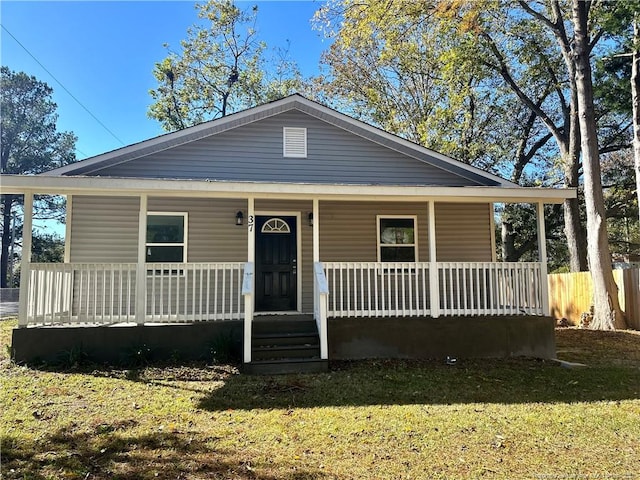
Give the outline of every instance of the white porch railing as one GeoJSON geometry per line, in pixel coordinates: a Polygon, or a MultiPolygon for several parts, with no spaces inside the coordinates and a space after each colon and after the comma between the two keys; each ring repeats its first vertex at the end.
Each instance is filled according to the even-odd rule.
{"type": "Polygon", "coordinates": [[[404,262],[400,263],[378,262],[324,262],[329,292],[328,317],[365,317],[429,315],[430,311],[428,263],[404,262]]]}
{"type": "Polygon", "coordinates": [[[547,290],[546,277],[543,282],[540,263],[522,262],[489,263],[485,262],[438,262],[440,297],[440,306],[442,315],[515,315],[519,314],[536,315],[544,315],[543,290],[547,290]]]}
{"type": "Polygon", "coordinates": [[[123,263],[112,264],[31,263],[27,309],[28,324],[43,325],[66,324],[104,324],[134,321],[135,286],[136,264],[123,263]]]}
{"type": "Polygon", "coordinates": [[[243,268],[245,264],[241,262],[233,263],[146,263],[147,275],[147,295],[146,322],[192,322],[237,319],[243,319],[244,303],[242,295],[243,268]]]}
{"type": "MultiPolygon", "coordinates": [[[[26,325],[58,325],[62,324],[95,325],[136,322],[136,297],[137,263],[100,264],[96,263],[57,263],[43,264],[33,263],[30,269],[26,325]]],[[[244,318],[244,301],[242,297],[242,282],[244,263],[163,263],[145,264],[146,276],[145,283],[146,299],[145,322],[189,322],[236,319],[244,318]]]]}
{"type": "Polygon", "coordinates": [[[432,310],[431,299],[439,304],[432,307],[442,315],[484,315],[519,314],[544,315],[544,308],[542,290],[548,288],[542,278],[541,264],[537,263],[451,262],[436,262],[438,284],[431,286],[429,271],[432,263],[342,262],[325,262],[324,266],[328,282],[329,296],[327,316],[335,317],[429,316],[432,310]],[[431,287],[439,289],[435,294],[431,291],[431,287]]]}

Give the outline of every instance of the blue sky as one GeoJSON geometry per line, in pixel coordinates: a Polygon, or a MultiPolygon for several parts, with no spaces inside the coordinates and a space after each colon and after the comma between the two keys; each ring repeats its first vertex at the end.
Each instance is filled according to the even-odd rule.
{"type": "MultiPolygon", "coordinates": [[[[58,106],[58,129],[64,131],[72,131],[78,136],[77,155],[79,160],[162,134],[159,123],[146,117],[147,109],[152,100],[147,91],[157,86],[152,71],[155,63],[166,57],[165,42],[177,51],[180,40],[186,38],[186,29],[197,20],[197,12],[193,1],[43,1],[4,1],[0,2],[0,22],[34,56],[96,117],[123,142],[118,141],[75,101],[4,29],[0,30],[1,64],[15,71],[23,71],[49,84],[54,90],[54,99],[58,106]]],[[[310,20],[322,2],[309,0],[305,1],[282,1],[236,2],[240,8],[259,5],[258,22],[259,37],[271,48],[282,47],[290,40],[290,55],[300,66],[304,76],[316,74],[321,52],[329,46],[312,27],[310,20]]]]}

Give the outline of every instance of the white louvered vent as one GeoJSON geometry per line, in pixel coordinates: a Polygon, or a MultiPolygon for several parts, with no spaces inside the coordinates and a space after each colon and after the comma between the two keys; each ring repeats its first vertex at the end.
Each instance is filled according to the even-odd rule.
{"type": "Polygon", "coordinates": [[[307,135],[306,128],[292,127],[283,127],[283,157],[290,157],[307,158],[307,135]]]}

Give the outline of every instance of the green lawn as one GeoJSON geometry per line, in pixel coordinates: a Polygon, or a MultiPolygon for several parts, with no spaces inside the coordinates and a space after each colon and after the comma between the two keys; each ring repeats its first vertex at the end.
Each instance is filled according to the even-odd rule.
{"type": "Polygon", "coordinates": [[[69,371],[38,370],[10,364],[5,348],[15,321],[1,321],[2,356],[2,478],[11,479],[364,479],[493,478],[572,479],[637,478],[640,471],[640,335],[632,332],[603,333],[570,329],[557,331],[559,358],[589,364],[587,368],[567,369],[550,362],[530,360],[461,361],[454,367],[437,362],[372,361],[334,364],[329,374],[258,377],[239,375],[234,367],[195,365],[127,370],[98,367],[69,371]]]}

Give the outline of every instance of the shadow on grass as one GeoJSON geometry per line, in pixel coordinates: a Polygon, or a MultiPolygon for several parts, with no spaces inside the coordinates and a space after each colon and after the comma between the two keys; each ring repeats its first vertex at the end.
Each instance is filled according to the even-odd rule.
{"type": "Polygon", "coordinates": [[[337,406],[424,404],[511,403],[543,402],[548,403],[611,401],[640,398],[640,369],[632,367],[607,367],[568,369],[560,367],[556,362],[521,359],[464,361],[455,366],[448,366],[434,362],[398,361],[367,361],[347,363],[333,363],[331,372],[326,374],[261,377],[244,375],[230,376],[220,388],[206,394],[201,400],[199,406],[208,410],[337,406]]]}
{"type": "MultiPolygon", "coordinates": [[[[161,432],[137,436],[126,429],[135,428],[135,421],[130,421],[134,423],[100,427],[94,432],[73,432],[71,427],[40,437],[37,442],[26,442],[7,435],[2,438],[3,478],[41,480],[53,478],[88,479],[97,480],[108,479],[133,480],[150,478],[159,479],[207,479],[222,478],[272,480],[276,477],[257,473],[255,468],[243,458],[241,452],[230,452],[215,447],[219,439],[215,437],[197,440],[188,432],[161,432]]],[[[324,478],[324,474],[320,471],[300,469],[298,465],[291,474],[277,477],[291,479],[324,478]]]]}

